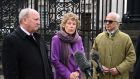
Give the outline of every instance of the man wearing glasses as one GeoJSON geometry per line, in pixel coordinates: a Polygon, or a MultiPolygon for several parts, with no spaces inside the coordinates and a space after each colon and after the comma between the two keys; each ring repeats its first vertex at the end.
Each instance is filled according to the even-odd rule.
{"type": "Polygon", "coordinates": [[[131,68],[132,68],[134,64],[136,59],[135,50],[133,44],[129,35],[119,30],[120,20],[121,19],[119,15],[120,14],[118,14],[114,12],[110,12],[106,17],[106,20],[104,20],[105,26],[106,31],[105,31],[101,33],[95,38],[93,46],[93,49],[98,51],[98,52],[100,56],[100,62],[102,65],[103,70],[104,74],[100,74],[99,77],[99,79],[129,79],[129,72],[131,68]]]}

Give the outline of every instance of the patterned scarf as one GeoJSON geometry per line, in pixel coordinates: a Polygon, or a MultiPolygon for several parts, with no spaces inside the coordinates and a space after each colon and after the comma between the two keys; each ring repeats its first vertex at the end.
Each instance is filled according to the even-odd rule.
{"type": "Polygon", "coordinates": [[[68,67],[68,66],[69,61],[68,63],[69,59],[70,50],[68,49],[71,49],[71,45],[77,41],[79,40],[79,33],[78,35],[77,31],[72,35],[71,36],[64,31],[62,29],[60,32],[59,30],[57,34],[61,41],[61,50],[60,48],[61,52],[61,53],[60,57],[61,55],[60,60],[61,62],[68,67]]]}

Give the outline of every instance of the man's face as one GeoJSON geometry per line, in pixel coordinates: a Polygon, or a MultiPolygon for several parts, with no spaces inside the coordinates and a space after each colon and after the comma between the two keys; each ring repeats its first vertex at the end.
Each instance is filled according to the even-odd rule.
{"type": "Polygon", "coordinates": [[[106,20],[104,20],[105,25],[105,29],[109,31],[112,31],[116,29],[118,23],[115,18],[116,18],[116,17],[112,15],[108,15],[106,18],[106,20]]]}
{"type": "Polygon", "coordinates": [[[40,16],[38,12],[32,11],[28,14],[30,15],[27,17],[27,30],[32,33],[38,30],[40,26],[40,16]]]}

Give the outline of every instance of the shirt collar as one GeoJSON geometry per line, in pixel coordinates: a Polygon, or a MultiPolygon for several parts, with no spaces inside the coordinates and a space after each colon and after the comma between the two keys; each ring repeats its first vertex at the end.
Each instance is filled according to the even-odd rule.
{"type": "Polygon", "coordinates": [[[116,31],[115,30],[111,31],[111,32],[107,30],[107,33],[112,34],[116,31]]]}
{"type": "Polygon", "coordinates": [[[27,35],[31,35],[28,31],[21,26],[20,25],[21,30],[25,32],[27,35]]]}

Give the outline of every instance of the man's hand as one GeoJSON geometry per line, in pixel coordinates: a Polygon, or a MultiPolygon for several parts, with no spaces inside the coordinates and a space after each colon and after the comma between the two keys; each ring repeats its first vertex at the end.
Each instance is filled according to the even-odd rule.
{"type": "Polygon", "coordinates": [[[102,66],[104,73],[109,73],[110,71],[110,69],[104,66],[102,66]]]}
{"type": "Polygon", "coordinates": [[[114,76],[119,75],[119,72],[115,67],[110,69],[110,73],[114,76]]]}

